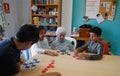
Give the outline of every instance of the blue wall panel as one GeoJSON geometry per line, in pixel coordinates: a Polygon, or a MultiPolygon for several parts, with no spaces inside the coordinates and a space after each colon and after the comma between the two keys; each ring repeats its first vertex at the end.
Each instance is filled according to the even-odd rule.
{"type": "Polygon", "coordinates": [[[120,57],[120,0],[117,0],[117,4],[116,13],[114,20],[114,21],[105,20],[105,21],[99,24],[97,22],[95,19],[91,19],[87,22],[83,22],[82,20],[84,15],[85,7],[85,0],[73,0],[73,10],[72,14],[73,12],[72,17],[72,26],[73,24],[72,28],[73,27],[75,26],[78,30],[79,28],[79,26],[83,24],[90,24],[94,26],[100,26],[98,27],[102,28],[103,32],[102,35],[103,39],[109,41],[111,46],[111,52],[116,55],[119,55],[120,57]]]}

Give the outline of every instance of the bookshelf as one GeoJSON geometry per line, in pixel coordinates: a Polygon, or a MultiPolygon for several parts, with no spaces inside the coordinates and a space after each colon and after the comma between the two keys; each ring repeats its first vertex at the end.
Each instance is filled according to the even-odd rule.
{"type": "Polygon", "coordinates": [[[61,9],[62,4],[62,0],[31,0],[31,8],[33,8],[33,6],[36,10],[31,9],[31,13],[32,11],[31,15],[32,21],[31,20],[32,24],[38,25],[42,25],[45,26],[47,31],[46,32],[46,36],[50,44],[55,38],[56,37],[55,32],[57,28],[57,27],[61,26],[61,15],[62,7],[61,9]]]}

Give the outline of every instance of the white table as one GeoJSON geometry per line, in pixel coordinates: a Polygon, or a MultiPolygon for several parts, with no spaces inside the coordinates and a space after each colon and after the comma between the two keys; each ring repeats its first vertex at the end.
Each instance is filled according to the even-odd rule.
{"type": "Polygon", "coordinates": [[[71,56],[61,55],[60,55],[56,57],[49,56],[47,55],[40,54],[35,56],[32,58],[36,58],[40,60],[40,64],[34,69],[30,70],[23,70],[21,71],[22,75],[23,76],[39,76],[37,75],[41,74],[41,70],[47,66],[51,61],[51,60],[55,60],[55,65],[54,63],[55,68],[51,68],[46,72],[59,72],[63,75],[61,76],[120,76],[120,58],[119,56],[105,55],[104,56],[102,60],[77,60],[71,56]]]}

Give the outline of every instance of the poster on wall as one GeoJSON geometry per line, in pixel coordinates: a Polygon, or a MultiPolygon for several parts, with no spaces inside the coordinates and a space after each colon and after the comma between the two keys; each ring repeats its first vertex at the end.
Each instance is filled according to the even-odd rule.
{"type": "Polygon", "coordinates": [[[100,13],[99,12],[99,8],[100,0],[86,0],[86,5],[85,16],[87,16],[91,19],[95,19],[96,18],[96,14],[100,13]]]}
{"type": "Polygon", "coordinates": [[[116,8],[116,6],[117,0],[100,0],[100,4],[99,11],[102,15],[104,18],[105,19],[113,21],[115,16],[116,8]]]}

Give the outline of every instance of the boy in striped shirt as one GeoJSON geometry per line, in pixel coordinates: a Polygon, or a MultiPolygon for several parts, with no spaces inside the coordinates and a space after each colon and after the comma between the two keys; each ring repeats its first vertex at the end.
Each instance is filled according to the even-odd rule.
{"type": "Polygon", "coordinates": [[[75,54],[76,56],[77,54],[80,58],[81,59],[95,60],[97,60],[102,59],[103,55],[103,46],[101,42],[100,41],[102,31],[99,27],[95,26],[96,27],[91,28],[90,33],[90,40],[82,46],[76,49],[75,54]]]}

